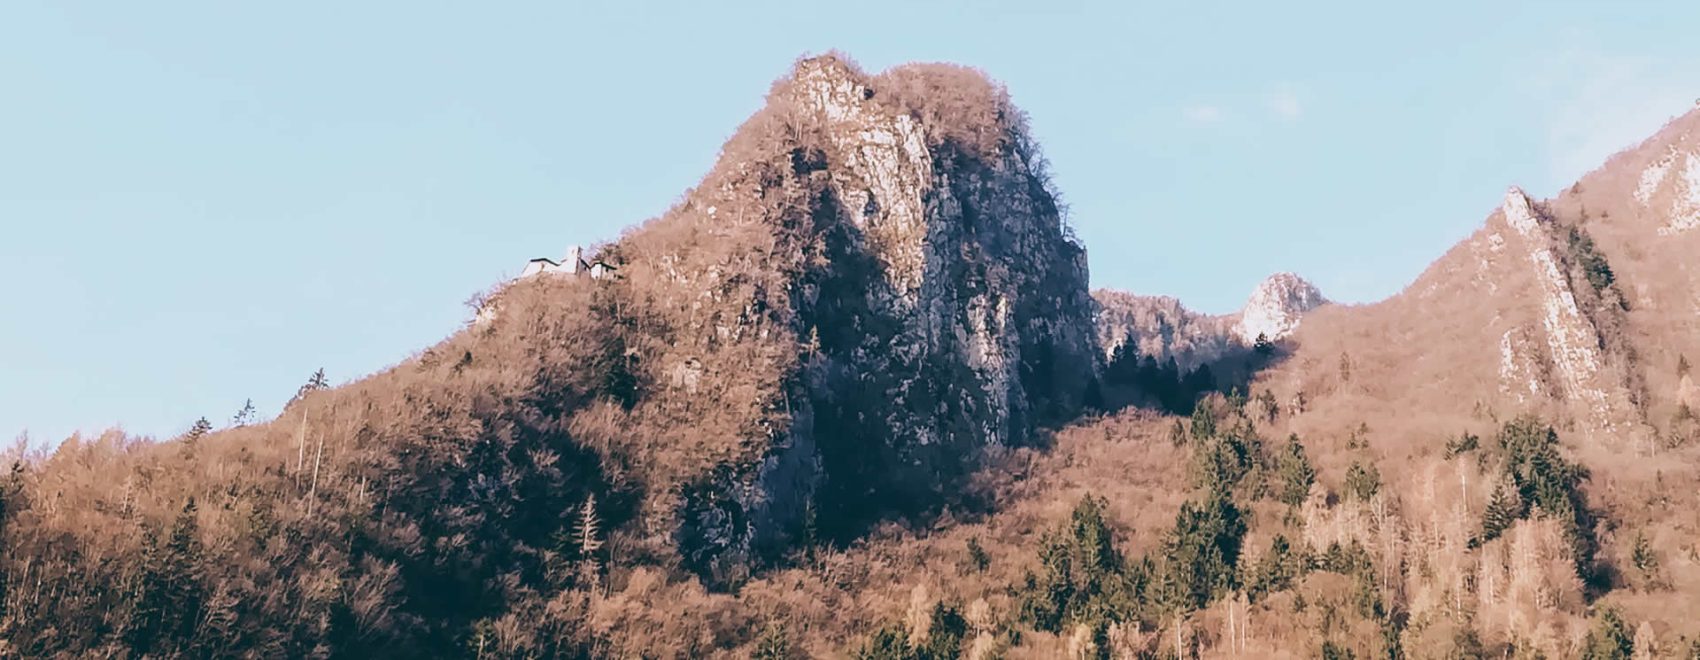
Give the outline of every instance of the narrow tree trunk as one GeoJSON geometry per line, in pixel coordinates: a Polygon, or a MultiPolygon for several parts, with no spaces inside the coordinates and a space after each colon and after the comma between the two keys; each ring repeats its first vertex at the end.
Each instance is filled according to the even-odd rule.
{"type": "Polygon", "coordinates": [[[315,463],[313,471],[310,489],[308,495],[307,517],[311,517],[313,508],[316,498],[316,490],[322,459],[324,439],[322,433],[318,439],[315,456],[315,463]]]}

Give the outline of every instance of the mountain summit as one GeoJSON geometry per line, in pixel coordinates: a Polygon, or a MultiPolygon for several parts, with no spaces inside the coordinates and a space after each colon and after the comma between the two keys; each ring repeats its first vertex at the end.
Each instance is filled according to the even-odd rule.
{"type": "Polygon", "coordinates": [[[1233,327],[1234,334],[1244,343],[1252,344],[1260,337],[1270,340],[1284,339],[1298,327],[1303,315],[1328,302],[1313,284],[1293,273],[1283,272],[1272,275],[1259,284],[1239,313],[1239,317],[1233,327]]]}

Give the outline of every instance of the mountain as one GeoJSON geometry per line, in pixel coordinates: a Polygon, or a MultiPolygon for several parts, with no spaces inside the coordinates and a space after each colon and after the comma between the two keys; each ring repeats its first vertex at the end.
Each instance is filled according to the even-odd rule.
{"type": "Polygon", "coordinates": [[[1700,391],[1689,363],[1700,351],[1700,111],[1683,116],[1548,201],[1511,188],[1478,230],[1387,301],[1336,306],[1296,274],[1271,275],[1235,314],[1199,315],[1173,299],[1088,288],[1087,255],[1064,223],[1039,150],[1004,90],[972,68],[908,64],[871,76],[837,54],[800,59],[724,146],[715,166],[674,207],[595,249],[599,277],[545,268],[487,293],[466,328],[387,370],[332,388],[316,373],[276,419],[154,441],[114,431],[15,457],[0,486],[0,657],[1079,657],[1687,657],[1699,646],[1700,391]]]}
{"type": "Polygon", "coordinates": [[[1254,348],[1260,335],[1270,342],[1283,339],[1295,330],[1305,314],[1328,302],[1312,283],[1292,273],[1276,273],[1261,282],[1238,312],[1224,315],[1206,315],[1189,310],[1177,299],[1165,296],[1149,296],[1108,289],[1097,290],[1093,294],[1097,307],[1097,343],[1106,359],[1113,359],[1124,345],[1131,347],[1133,355],[1143,358],[1148,356],[1161,363],[1173,358],[1181,368],[1191,369],[1254,348]]]}
{"type": "MultiPolygon", "coordinates": [[[[930,516],[951,502],[985,450],[1034,444],[1039,429],[1072,420],[1097,390],[1085,253],[1066,230],[1036,147],[1004,90],[968,68],[912,64],[871,77],[838,55],[802,59],[726,144],[715,167],[675,207],[599,248],[613,277],[583,278],[545,271],[489,293],[470,328],[385,372],[333,390],[306,389],[275,421],[153,446],[118,435],[65,442],[38,472],[19,470],[17,490],[29,492],[8,533],[18,572],[57,571],[50,598],[8,608],[9,621],[36,631],[12,643],[27,654],[80,653],[116,645],[161,656],[256,648],[268,655],[446,654],[491,621],[554,605],[546,594],[587,594],[602,577],[593,547],[692,574],[711,589],[731,588],[808,542],[849,541],[889,516],[930,516]],[[38,517],[61,477],[125,485],[121,491],[79,487],[68,516],[38,517]],[[151,563],[195,563],[193,579],[151,563]],[[123,560],[86,571],[89,553],[123,560]],[[242,629],[207,631],[205,616],[242,629]],[[51,619],[71,623],[53,631],[32,624],[51,619]],[[299,582],[310,573],[330,583],[299,582]]],[[[557,654],[582,654],[591,636],[558,629],[535,630],[557,654]]]]}

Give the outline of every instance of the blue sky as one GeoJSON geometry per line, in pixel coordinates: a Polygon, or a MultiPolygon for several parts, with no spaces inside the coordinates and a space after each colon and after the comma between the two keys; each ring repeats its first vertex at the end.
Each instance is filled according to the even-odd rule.
{"type": "Polygon", "coordinates": [[[460,302],[536,257],[600,239],[664,210],[710,166],[720,145],[798,55],[839,48],[873,71],[916,59],[977,65],[1007,84],[1047,152],[1100,286],[1174,295],[1207,312],[1230,311],[1270,271],[1297,270],[1339,301],[1370,302],[1395,292],[1483,219],[1510,183],[1547,196],[1700,98],[1700,3],[1351,3],[606,3],[84,3],[11,0],[0,8],[0,441],[26,428],[37,443],[120,424],[134,434],[172,436],[203,415],[222,424],[249,398],[268,416],[319,366],[339,383],[391,365],[453,331],[467,315],[460,302]]]}

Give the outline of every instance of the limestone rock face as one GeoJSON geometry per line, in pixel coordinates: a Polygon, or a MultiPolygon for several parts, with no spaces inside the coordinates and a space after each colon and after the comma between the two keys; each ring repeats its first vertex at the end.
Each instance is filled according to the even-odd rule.
{"type": "Polygon", "coordinates": [[[1643,169],[1638,177],[1634,197],[1640,208],[1656,214],[1662,214],[1666,221],[1658,230],[1661,235],[1674,235],[1700,227],[1700,152],[1700,146],[1687,139],[1688,135],[1680,135],[1674,143],[1667,147],[1663,154],[1643,169]]]}
{"type": "Polygon", "coordinates": [[[1565,252],[1568,242],[1548,214],[1538,211],[1522,190],[1514,187],[1507,192],[1500,213],[1512,237],[1504,242],[1523,257],[1538,309],[1535,324],[1507,329],[1502,345],[1502,379],[1528,379],[1528,384],[1505,382],[1505,391],[1538,393],[1543,387],[1532,374],[1543,373],[1554,387],[1548,394],[1566,398],[1575,410],[1576,419],[1589,431],[1600,432],[1614,431],[1641,418],[1622,375],[1608,365],[1611,360],[1598,317],[1616,310],[1600,310],[1601,302],[1592,300],[1593,314],[1589,314],[1579,302],[1599,292],[1577,290],[1590,285],[1587,280],[1572,275],[1574,256],[1565,252]],[[1512,342],[1512,334],[1541,337],[1541,353],[1530,357],[1528,342],[1512,342]],[[1545,363],[1534,367],[1508,367],[1533,361],[1545,363]]]}
{"type": "MultiPolygon", "coordinates": [[[[871,334],[844,357],[872,372],[898,377],[887,393],[909,416],[900,430],[918,445],[961,441],[940,419],[951,419],[951,399],[965,397],[963,414],[972,419],[971,444],[1023,442],[1037,420],[1054,420],[1077,405],[1091,375],[1091,310],[1084,250],[1066,236],[1056,203],[1019,147],[1027,139],[1021,126],[1003,123],[1007,146],[990,153],[971,153],[934,133],[945,127],[929,126],[899,104],[883,102],[876,87],[835,57],[821,57],[798,64],[791,93],[800,110],[814,114],[830,144],[827,170],[841,221],[856,238],[846,249],[873,259],[879,277],[863,295],[868,311],[896,323],[889,335],[871,334]],[[940,377],[961,387],[959,391],[926,393],[940,377]],[[935,370],[946,365],[969,370],[955,378],[935,370]],[[946,395],[936,404],[920,405],[918,399],[946,395]]],[[[896,77],[933,75],[923,71],[895,71],[896,77]]]]}
{"type": "Polygon", "coordinates": [[[1271,275],[1258,286],[1242,309],[1233,329],[1236,336],[1246,344],[1254,343],[1260,335],[1274,341],[1286,337],[1297,328],[1303,315],[1327,302],[1317,287],[1293,273],[1284,272],[1271,275]]]}
{"type": "MultiPolygon", "coordinates": [[[[656,410],[700,407],[702,399],[738,393],[752,404],[722,406],[723,423],[691,442],[717,449],[693,452],[678,472],[696,476],[649,494],[643,513],[649,534],[680,550],[687,565],[710,577],[728,577],[755,557],[782,553],[809,515],[844,526],[890,513],[922,509],[942,500],[984,447],[1027,443],[1039,426],[1070,420],[1094,389],[1097,363],[1084,250],[1069,236],[1023,123],[1001,89],[970,69],[915,64],[870,77],[836,56],[805,59],[770,94],[769,103],[730,140],[714,170],[673,211],[621,240],[622,276],[614,287],[649,287],[634,297],[665,308],[656,315],[679,320],[639,360],[657,370],[656,410]]],[[[702,415],[680,418],[686,436],[702,415]]]]}

